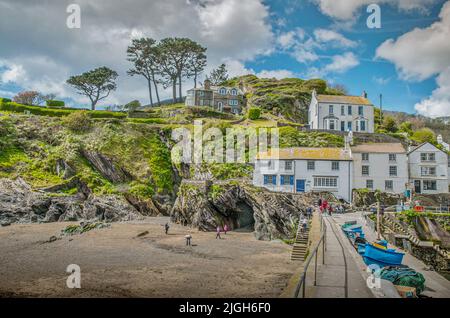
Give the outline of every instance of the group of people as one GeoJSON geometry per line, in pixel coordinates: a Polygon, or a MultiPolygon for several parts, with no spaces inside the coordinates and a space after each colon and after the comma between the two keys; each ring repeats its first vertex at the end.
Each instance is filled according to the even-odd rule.
{"type": "Polygon", "coordinates": [[[334,205],[330,204],[327,200],[322,200],[321,197],[318,201],[318,205],[321,213],[326,213],[331,216],[334,213],[338,213],[342,214],[345,213],[345,208],[341,205],[334,205]]]}
{"type": "MultiPolygon", "coordinates": [[[[216,239],[221,239],[221,233],[224,232],[225,236],[229,230],[229,228],[227,224],[226,223],[223,227],[223,229],[219,226],[217,226],[216,231],[216,239]]],[[[186,246],[191,246],[191,244],[192,236],[189,234],[185,236],[186,244],[186,246]]],[[[167,234],[168,236],[169,232],[170,226],[168,222],[164,226],[166,236],[167,234]]]]}

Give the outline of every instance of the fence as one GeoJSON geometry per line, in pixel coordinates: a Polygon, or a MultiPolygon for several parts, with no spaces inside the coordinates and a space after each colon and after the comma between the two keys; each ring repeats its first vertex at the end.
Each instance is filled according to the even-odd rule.
{"type": "Polygon", "coordinates": [[[302,298],[305,298],[306,281],[308,273],[308,269],[314,257],[315,260],[314,263],[314,286],[318,285],[317,284],[317,275],[318,255],[318,251],[322,243],[322,264],[325,264],[326,237],[327,227],[323,218],[322,214],[319,214],[320,218],[320,226],[321,236],[319,241],[311,253],[308,257],[304,266],[303,272],[299,282],[296,289],[294,296],[295,298],[299,298],[300,290],[302,291],[302,298]]]}

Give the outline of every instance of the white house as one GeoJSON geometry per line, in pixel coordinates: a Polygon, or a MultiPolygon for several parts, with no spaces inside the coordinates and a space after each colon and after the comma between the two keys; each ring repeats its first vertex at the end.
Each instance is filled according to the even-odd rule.
{"type": "Polygon", "coordinates": [[[401,143],[372,143],[370,144],[364,144],[352,147],[353,164],[354,170],[353,174],[354,178],[353,187],[357,189],[382,190],[380,191],[400,194],[405,192],[408,181],[408,161],[407,152],[401,143]]]}
{"type": "Polygon", "coordinates": [[[346,96],[324,95],[318,95],[314,89],[308,115],[310,129],[346,131],[374,133],[375,129],[374,118],[374,106],[367,98],[365,91],[363,96],[346,96]]]}
{"type": "Polygon", "coordinates": [[[438,145],[439,143],[446,151],[450,151],[450,145],[448,143],[444,142],[442,135],[438,135],[437,138],[438,145]]]}
{"type": "Polygon", "coordinates": [[[353,166],[350,148],[343,149],[337,148],[285,148],[259,153],[256,160],[255,165],[253,184],[259,187],[263,187],[271,191],[296,193],[316,191],[321,192],[331,192],[338,198],[350,202],[352,198],[352,190],[353,166]]]}
{"type": "Polygon", "coordinates": [[[449,181],[448,154],[429,143],[424,143],[412,149],[408,152],[409,166],[409,177],[414,186],[415,193],[432,194],[449,193],[449,181]]]}

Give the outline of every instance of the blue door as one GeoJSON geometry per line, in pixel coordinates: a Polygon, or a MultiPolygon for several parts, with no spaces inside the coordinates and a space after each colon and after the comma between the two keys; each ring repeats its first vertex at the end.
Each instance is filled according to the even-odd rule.
{"type": "Polygon", "coordinates": [[[296,192],[301,192],[301,193],[305,192],[305,180],[296,180],[296,192]]]}

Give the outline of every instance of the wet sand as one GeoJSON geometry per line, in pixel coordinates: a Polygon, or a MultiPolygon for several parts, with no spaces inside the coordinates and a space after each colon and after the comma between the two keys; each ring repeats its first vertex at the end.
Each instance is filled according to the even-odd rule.
{"type": "Polygon", "coordinates": [[[222,240],[215,240],[215,233],[205,233],[172,224],[168,235],[164,235],[164,226],[168,219],[164,218],[150,218],[140,223],[117,223],[108,228],[95,230],[79,235],[65,237],[53,242],[47,242],[52,235],[59,236],[60,231],[70,223],[62,223],[15,225],[0,228],[0,297],[220,297],[278,297],[286,286],[291,276],[300,264],[290,261],[290,247],[284,243],[257,241],[252,233],[244,233],[232,232],[222,236],[222,240]],[[69,264],[78,264],[81,269],[81,289],[69,289],[66,285],[67,276],[66,269],[69,264]],[[193,236],[192,247],[185,246],[184,236],[189,233],[193,236]],[[142,237],[136,237],[141,233],[146,231],[150,233],[142,237]]]}

